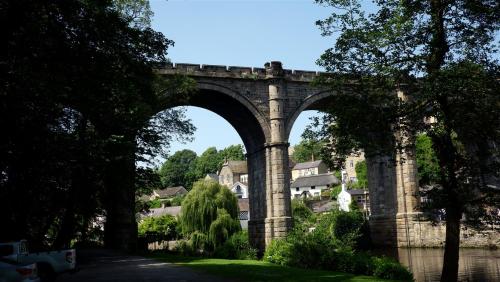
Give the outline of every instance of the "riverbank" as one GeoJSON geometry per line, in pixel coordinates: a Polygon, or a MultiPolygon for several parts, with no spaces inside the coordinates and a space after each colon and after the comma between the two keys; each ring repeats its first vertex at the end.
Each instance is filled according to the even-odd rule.
{"type": "Polygon", "coordinates": [[[188,267],[193,269],[199,271],[227,279],[234,279],[240,281],[321,281],[358,281],[362,282],[375,281],[392,281],[369,276],[362,276],[339,272],[316,270],[286,267],[258,260],[235,260],[208,258],[192,257],[186,257],[172,254],[156,252],[147,254],[146,256],[162,261],[188,267]]]}

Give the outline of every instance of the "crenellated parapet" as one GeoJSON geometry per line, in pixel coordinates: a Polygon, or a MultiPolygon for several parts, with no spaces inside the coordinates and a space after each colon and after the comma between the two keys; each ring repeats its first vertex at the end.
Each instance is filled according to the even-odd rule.
{"type": "MultiPolygon", "coordinates": [[[[253,79],[257,80],[266,79],[266,68],[233,66],[196,64],[175,63],[169,63],[158,67],[158,72],[162,74],[185,74],[191,76],[209,77],[228,78],[253,79]]],[[[306,82],[310,82],[321,74],[321,72],[300,70],[283,69],[283,78],[289,81],[306,82]]]]}

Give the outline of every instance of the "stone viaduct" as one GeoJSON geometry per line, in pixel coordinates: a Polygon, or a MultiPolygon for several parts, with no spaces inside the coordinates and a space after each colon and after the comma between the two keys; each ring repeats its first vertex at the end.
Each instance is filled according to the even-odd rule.
{"type": "MultiPolygon", "coordinates": [[[[187,75],[196,81],[198,91],[187,100],[174,106],[187,105],[201,107],[220,115],[234,127],[242,139],[246,148],[249,173],[249,199],[250,209],[249,234],[252,244],[261,250],[274,238],[283,236],[292,228],[288,147],[288,138],[294,122],[301,112],[308,110],[323,110],[333,92],[313,87],[310,82],[319,74],[308,71],[295,71],[283,69],[280,62],[265,63],[265,68],[257,68],[210,65],[185,64],[167,65],[158,70],[161,75],[170,76],[177,74],[187,75]]],[[[416,175],[416,163],[412,153],[401,156],[395,154],[397,160],[404,156],[405,162],[393,162],[394,157],[381,156],[367,157],[371,210],[370,224],[373,241],[379,245],[405,246],[410,242],[414,247],[416,238],[413,234],[414,219],[419,213],[415,211],[418,205],[418,187],[416,175]]]]}

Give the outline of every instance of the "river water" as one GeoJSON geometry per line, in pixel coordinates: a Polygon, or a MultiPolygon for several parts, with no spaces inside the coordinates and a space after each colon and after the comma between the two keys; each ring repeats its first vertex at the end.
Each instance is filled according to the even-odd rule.
{"type": "MultiPolygon", "coordinates": [[[[459,281],[469,281],[490,282],[488,281],[500,282],[500,250],[472,249],[464,249],[460,249],[459,270],[459,281]]],[[[400,262],[410,268],[414,275],[415,281],[439,281],[443,262],[444,249],[418,248],[405,249],[401,248],[390,255],[397,257],[400,262]]]]}

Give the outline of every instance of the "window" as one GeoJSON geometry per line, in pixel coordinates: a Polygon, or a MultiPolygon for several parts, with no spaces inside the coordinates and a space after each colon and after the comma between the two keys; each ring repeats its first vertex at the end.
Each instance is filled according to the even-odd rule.
{"type": "Polygon", "coordinates": [[[244,174],[240,176],[240,181],[244,183],[248,183],[248,175],[246,174],[244,174]]]}
{"type": "Polygon", "coordinates": [[[241,189],[240,185],[237,185],[236,189],[236,193],[240,194],[242,192],[241,189]]]}
{"type": "Polygon", "coordinates": [[[295,191],[299,191],[299,187],[294,188],[297,190],[295,191]]]}
{"type": "Polygon", "coordinates": [[[353,168],[354,166],[354,162],[355,161],[351,160],[349,162],[350,167],[353,168]]]}
{"type": "Polygon", "coordinates": [[[315,189],[316,187],[315,186],[311,186],[311,189],[315,189]]]}
{"type": "Polygon", "coordinates": [[[239,216],[239,220],[248,220],[249,218],[249,216],[248,211],[240,211],[239,216]]]}

